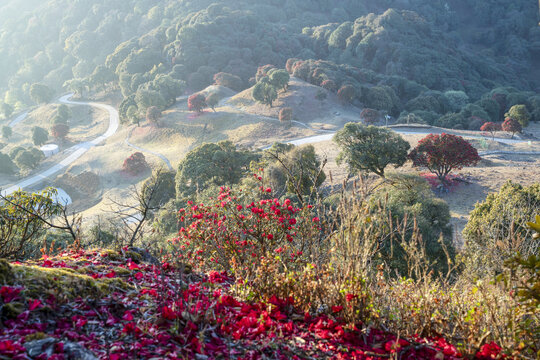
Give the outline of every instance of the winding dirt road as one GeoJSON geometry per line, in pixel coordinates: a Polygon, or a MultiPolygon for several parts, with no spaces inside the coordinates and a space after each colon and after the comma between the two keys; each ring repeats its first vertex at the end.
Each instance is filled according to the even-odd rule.
{"type": "Polygon", "coordinates": [[[75,145],[63,151],[69,155],[64,159],[43,172],[32,176],[2,191],[3,196],[8,195],[20,189],[23,189],[40,182],[57,173],[71,164],[93,147],[103,142],[117,132],[119,125],[119,115],[116,109],[109,105],[91,102],[77,102],[69,100],[74,94],[68,94],[60,98],[58,102],[71,105],[83,105],[95,107],[107,111],[109,114],[109,126],[106,132],[94,140],[75,145]]]}

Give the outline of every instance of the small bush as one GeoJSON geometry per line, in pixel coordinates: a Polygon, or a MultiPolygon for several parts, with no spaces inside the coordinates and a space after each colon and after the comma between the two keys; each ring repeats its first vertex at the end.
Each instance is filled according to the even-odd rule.
{"type": "Polygon", "coordinates": [[[279,120],[283,122],[287,121],[291,121],[293,118],[293,109],[289,107],[283,107],[285,108],[281,108],[279,112],[279,120]]]}
{"type": "Polygon", "coordinates": [[[149,167],[148,163],[147,163],[144,155],[140,152],[136,152],[124,160],[122,170],[132,175],[137,175],[147,170],[149,167]]]}

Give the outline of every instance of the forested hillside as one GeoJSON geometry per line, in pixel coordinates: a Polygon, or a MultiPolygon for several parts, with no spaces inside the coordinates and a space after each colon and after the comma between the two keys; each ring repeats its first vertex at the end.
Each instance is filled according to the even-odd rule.
{"type": "MultiPolygon", "coordinates": [[[[190,90],[196,91],[212,83],[215,73],[224,72],[239,76],[247,88],[259,65],[271,64],[283,68],[287,59],[325,60],[354,67],[356,73],[370,71],[370,81],[388,84],[400,98],[413,96],[425,90],[448,91],[464,91],[470,99],[476,101],[484,94],[500,86],[513,86],[521,91],[538,90],[539,79],[532,70],[539,66],[540,40],[536,4],[531,1],[497,1],[489,4],[470,0],[450,1],[341,1],[338,7],[330,0],[310,1],[163,1],[159,3],[141,0],[87,1],[56,0],[47,2],[33,1],[9,1],[0,7],[0,84],[6,103],[21,108],[33,103],[30,88],[33,83],[41,82],[59,92],[65,84],[82,91],[87,87],[102,87],[107,83],[119,85],[125,98],[140,90],[156,90],[164,95],[164,86],[177,88],[173,93],[184,91],[184,84],[171,83],[170,79],[185,82],[190,90]],[[405,79],[423,86],[411,94],[400,94],[405,79]],[[158,75],[166,85],[152,84],[158,75]],[[79,81],[64,84],[73,78],[79,81]]],[[[404,110],[401,106],[388,109],[394,112],[404,110]]],[[[165,93],[165,102],[156,101],[164,106],[169,103],[165,93]]]]}

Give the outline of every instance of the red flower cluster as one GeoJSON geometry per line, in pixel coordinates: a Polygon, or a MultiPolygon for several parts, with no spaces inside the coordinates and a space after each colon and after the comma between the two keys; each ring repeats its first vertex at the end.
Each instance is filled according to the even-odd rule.
{"type": "Polygon", "coordinates": [[[261,188],[261,199],[247,201],[232,194],[229,189],[223,189],[213,203],[196,205],[188,202],[189,208],[179,210],[179,217],[182,227],[178,237],[171,241],[177,249],[177,257],[191,263],[201,269],[213,264],[210,268],[217,265],[224,271],[235,270],[236,274],[259,264],[261,259],[274,257],[277,252],[283,261],[293,263],[299,261],[303,242],[315,238],[320,230],[318,217],[312,217],[312,208],[296,208],[288,198],[282,202],[278,198],[267,199],[263,197],[273,191],[268,188],[261,188]],[[209,264],[206,259],[212,259],[209,264]]]}

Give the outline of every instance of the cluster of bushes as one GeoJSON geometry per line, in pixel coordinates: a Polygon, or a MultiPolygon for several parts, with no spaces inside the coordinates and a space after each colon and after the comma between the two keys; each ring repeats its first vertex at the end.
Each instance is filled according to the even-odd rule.
{"type": "Polygon", "coordinates": [[[400,76],[385,76],[372,71],[322,60],[301,60],[292,58],[287,61],[287,69],[291,75],[336,93],[341,101],[379,112],[391,114],[401,123],[421,123],[448,128],[478,130],[486,122],[502,122],[506,116],[519,121],[522,127],[526,127],[530,121],[540,121],[540,98],[534,92],[520,91],[512,87],[497,87],[483,94],[479,100],[475,101],[463,90],[436,91],[400,76]]]}
{"type": "Polygon", "coordinates": [[[17,168],[24,170],[31,170],[37,167],[39,164],[45,157],[42,151],[34,147],[30,148],[26,148],[18,146],[10,150],[9,154],[0,153],[0,172],[7,174],[14,174],[17,170],[17,168]]]}
{"type": "MultiPolygon", "coordinates": [[[[498,83],[503,83],[529,89],[530,83],[519,75],[519,67],[506,67],[504,61],[498,62],[496,58],[483,59],[479,56],[459,49],[456,45],[464,40],[423,16],[419,5],[409,5],[409,10],[388,9],[380,15],[371,14],[346,22],[303,29],[303,33],[309,36],[312,41],[311,47],[315,54],[313,58],[326,59],[334,62],[372,70],[383,75],[394,76],[399,75],[412,80],[433,90],[444,91],[450,89],[464,91],[473,98],[477,98],[498,83]]],[[[533,16],[527,16],[527,22],[519,25],[526,28],[526,33],[536,25],[533,16]]],[[[450,9],[440,9],[440,18],[450,17],[450,9]]],[[[500,12],[506,5],[496,4],[500,12]]],[[[458,24],[446,25],[457,29],[458,24]]]]}

